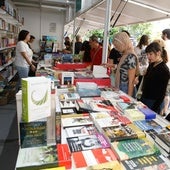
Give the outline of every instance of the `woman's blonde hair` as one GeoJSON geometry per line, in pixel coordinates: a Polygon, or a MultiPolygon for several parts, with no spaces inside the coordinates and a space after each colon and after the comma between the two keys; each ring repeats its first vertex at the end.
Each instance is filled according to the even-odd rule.
{"type": "Polygon", "coordinates": [[[131,41],[127,33],[123,32],[119,32],[121,33],[117,33],[114,38],[113,40],[113,44],[118,43],[119,43],[119,44],[121,47],[122,51],[120,52],[127,53],[134,53],[134,49],[131,41]]]}

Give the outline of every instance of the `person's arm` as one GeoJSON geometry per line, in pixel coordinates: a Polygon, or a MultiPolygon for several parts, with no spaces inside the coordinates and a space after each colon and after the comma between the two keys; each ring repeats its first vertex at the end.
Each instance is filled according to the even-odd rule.
{"type": "Polygon", "coordinates": [[[34,71],[35,71],[36,68],[35,67],[29,59],[26,53],[27,52],[21,52],[21,54],[26,61],[27,61],[28,65],[30,65],[31,70],[34,71]]]}
{"type": "Polygon", "coordinates": [[[134,87],[134,83],[136,72],[136,68],[132,68],[134,69],[129,69],[128,72],[128,95],[132,96],[133,95],[134,87]]]}

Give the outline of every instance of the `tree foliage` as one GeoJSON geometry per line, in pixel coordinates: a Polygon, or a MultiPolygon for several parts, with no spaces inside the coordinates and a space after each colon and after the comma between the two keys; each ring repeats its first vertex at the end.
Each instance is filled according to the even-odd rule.
{"type": "MultiPolygon", "coordinates": [[[[150,23],[139,23],[141,24],[136,24],[125,26],[121,26],[113,28],[111,28],[109,32],[110,34],[110,39],[112,39],[116,33],[117,33],[123,30],[127,30],[130,33],[131,37],[135,38],[138,42],[140,38],[140,37],[144,34],[151,36],[152,36],[152,31],[151,33],[152,28],[152,24],[150,23]]],[[[100,30],[93,30],[89,32],[86,36],[89,37],[92,35],[96,35],[97,36],[101,39],[103,39],[104,31],[103,29],[98,29],[100,30]]]]}

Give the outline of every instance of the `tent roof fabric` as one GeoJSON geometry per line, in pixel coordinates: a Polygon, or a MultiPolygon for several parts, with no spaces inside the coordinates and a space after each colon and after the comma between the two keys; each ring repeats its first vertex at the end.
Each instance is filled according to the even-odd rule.
{"type": "MultiPolygon", "coordinates": [[[[113,24],[118,16],[119,14],[120,16],[115,26],[122,26],[129,25],[137,23],[141,23],[170,18],[170,0],[161,0],[163,1],[157,0],[112,0],[112,5],[111,16],[114,15],[114,16],[110,24],[113,25],[113,24]],[[125,2],[128,1],[127,3],[125,2]]],[[[77,13],[75,21],[75,28],[79,28],[79,33],[84,33],[90,30],[97,29],[103,29],[106,21],[105,20],[106,0],[99,0],[98,2],[87,10],[82,12],[77,13]]],[[[74,22],[73,20],[65,25],[65,30],[72,31],[72,30],[74,22]]]]}

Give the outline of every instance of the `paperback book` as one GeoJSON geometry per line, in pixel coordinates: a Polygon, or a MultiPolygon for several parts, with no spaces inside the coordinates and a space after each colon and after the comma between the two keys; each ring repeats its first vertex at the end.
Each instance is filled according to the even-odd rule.
{"type": "Polygon", "coordinates": [[[169,168],[167,164],[164,160],[163,155],[159,155],[156,154],[152,155],[136,158],[131,159],[122,161],[121,163],[122,163],[126,170],[169,170],[169,168]]]}
{"type": "Polygon", "coordinates": [[[130,159],[135,158],[151,155],[156,154],[160,154],[160,152],[156,145],[147,139],[145,138],[141,138],[139,139],[135,139],[125,140],[113,142],[112,141],[111,146],[112,148],[118,156],[121,161],[130,159]]]}
{"type": "Polygon", "coordinates": [[[139,110],[145,115],[145,119],[149,119],[149,120],[157,118],[156,117],[156,112],[152,111],[150,108],[146,107],[138,107],[139,110]]]}
{"type": "Polygon", "coordinates": [[[118,112],[116,108],[114,106],[110,101],[111,100],[102,99],[104,100],[92,100],[89,104],[93,111],[107,111],[118,112]]]}
{"type": "Polygon", "coordinates": [[[42,146],[38,147],[24,148],[20,149],[18,155],[16,166],[16,169],[18,170],[22,169],[29,170],[38,170],[44,168],[57,167],[58,165],[58,160],[57,149],[56,145],[51,145],[47,146],[42,146]]]}
{"type": "Polygon", "coordinates": [[[38,121],[36,122],[30,122],[26,123],[24,122],[20,122],[20,134],[21,148],[36,147],[40,146],[44,146],[47,145],[47,126],[46,121],[38,121]]]}
{"type": "Polygon", "coordinates": [[[75,101],[59,101],[60,105],[61,110],[63,108],[76,108],[75,101]]]}
{"type": "Polygon", "coordinates": [[[158,132],[162,130],[163,127],[160,125],[154,120],[140,120],[138,121],[134,121],[133,123],[139,127],[142,131],[146,131],[154,129],[154,130],[158,132]]]}
{"type": "Polygon", "coordinates": [[[117,160],[116,156],[112,150],[113,149],[108,148],[104,149],[100,148],[96,149],[89,150],[77,152],[72,153],[73,158],[75,165],[76,168],[79,168],[86,167],[99,164],[107,162],[111,162],[112,161],[117,160]]]}
{"type": "Polygon", "coordinates": [[[125,115],[126,116],[133,122],[134,121],[141,120],[145,120],[145,115],[137,109],[127,109],[124,111],[125,115]]]}
{"type": "Polygon", "coordinates": [[[105,140],[106,139],[100,136],[100,138],[95,135],[89,135],[85,136],[87,135],[83,136],[73,137],[66,138],[68,144],[71,152],[75,152],[89,150],[99,148],[104,148],[108,147],[108,142],[105,140]]]}
{"type": "Polygon", "coordinates": [[[155,142],[160,146],[167,152],[170,153],[170,131],[166,131],[168,130],[166,129],[157,133],[154,129],[152,130],[147,131],[148,134],[151,135],[155,142]]]}
{"type": "Polygon", "coordinates": [[[67,135],[67,137],[73,137],[80,136],[89,135],[93,135],[97,133],[97,130],[95,126],[93,125],[85,125],[83,126],[70,127],[66,127],[65,130],[65,131],[67,135]]]}
{"type": "Polygon", "coordinates": [[[124,170],[124,168],[120,163],[120,162],[116,160],[114,161],[108,162],[95,165],[94,165],[87,167],[87,169],[85,170],[124,170]]]}
{"type": "Polygon", "coordinates": [[[62,125],[63,128],[77,126],[88,125],[93,124],[93,122],[89,116],[90,115],[84,114],[80,114],[75,116],[74,115],[71,117],[62,117],[61,121],[62,125]]]}
{"type": "Polygon", "coordinates": [[[62,101],[68,101],[73,100],[73,101],[77,99],[80,99],[80,97],[78,93],[76,92],[69,92],[67,93],[63,93],[59,95],[59,100],[62,101]]]}
{"type": "Polygon", "coordinates": [[[137,127],[133,124],[129,124],[127,125],[123,125],[113,126],[103,127],[102,130],[107,139],[111,142],[123,140],[132,139],[143,138],[145,137],[145,133],[142,131],[137,127]]]}

